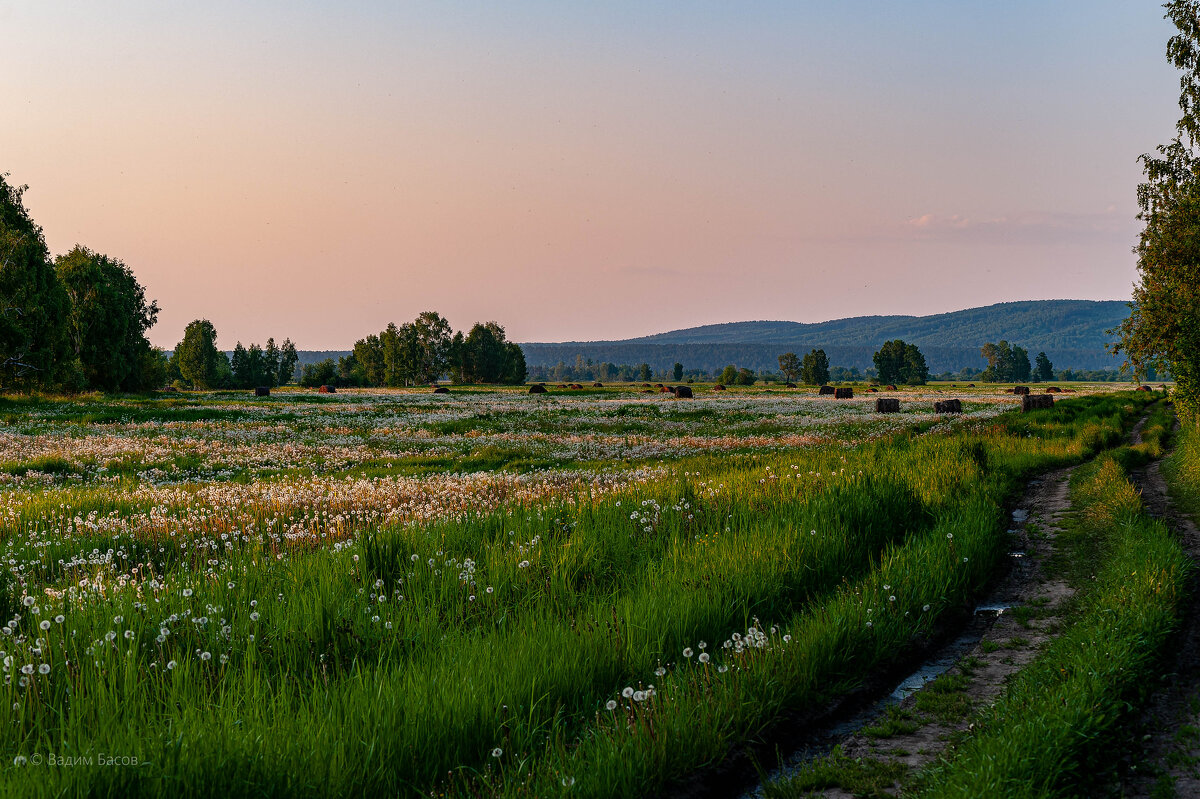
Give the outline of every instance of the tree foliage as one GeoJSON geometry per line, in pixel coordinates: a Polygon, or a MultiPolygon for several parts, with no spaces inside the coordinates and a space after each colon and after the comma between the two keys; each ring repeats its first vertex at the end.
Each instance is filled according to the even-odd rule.
{"type": "Polygon", "coordinates": [[[24,186],[11,186],[0,174],[0,373],[5,387],[37,388],[56,387],[71,363],[68,335],[68,318],[70,302],[51,263],[41,228],[33,222],[23,204],[24,186]]]}
{"type": "Polygon", "coordinates": [[[814,349],[805,355],[801,367],[801,378],[803,383],[810,385],[825,385],[830,379],[830,366],[828,357],[823,349],[814,349]]]}
{"type": "Polygon", "coordinates": [[[906,344],[901,338],[885,342],[875,354],[873,359],[877,373],[877,378],[881,383],[894,384],[923,385],[928,381],[929,370],[923,354],[916,344],[906,344]]]}
{"type": "Polygon", "coordinates": [[[217,351],[215,326],[208,320],[198,319],[188,324],[181,342],[176,346],[173,357],[183,378],[196,387],[204,389],[220,387],[221,372],[220,368],[221,362],[226,360],[223,353],[217,351]]]}
{"type": "Polygon", "coordinates": [[[1054,379],[1054,374],[1053,365],[1045,352],[1039,352],[1035,360],[1033,375],[1034,379],[1041,382],[1047,382],[1054,379]]]}
{"type": "Polygon", "coordinates": [[[519,345],[507,341],[503,327],[495,322],[476,323],[467,334],[453,333],[448,322],[437,313],[423,312],[414,322],[398,325],[391,323],[380,333],[370,335],[356,342],[352,355],[337,366],[340,379],[371,386],[402,386],[433,382],[448,374],[458,383],[497,383],[518,384],[524,382],[527,373],[524,354],[519,345]]]}
{"type": "Polygon", "coordinates": [[[87,387],[104,391],[141,391],[162,386],[156,381],[162,376],[156,365],[161,358],[150,355],[152,347],[145,334],[156,323],[158,310],[157,302],[147,301],[144,289],[128,267],[120,261],[77,244],[71,251],[55,259],[56,273],[70,300],[68,332],[70,344],[87,387]]]}
{"type": "Polygon", "coordinates": [[[1176,381],[1175,400],[1181,416],[1191,424],[1200,423],[1200,155],[1197,151],[1200,146],[1200,1],[1178,0],[1165,4],[1166,16],[1179,30],[1167,43],[1167,59],[1181,71],[1179,105],[1182,112],[1174,140],[1156,149],[1157,155],[1141,155],[1146,179],[1138,188],[1139,218],[1145,224],[1137,246],[1139,280],[1134,288],[1130,316],[1115,331],[1121,338],[1112,351],[1123,352],[1137,375],[1143,376],[1149,367],[1170,372],[1176,381]]]}
{"type": "Polygon", "coordinates": [[[779,355],[778,362],[780,372],[786,382],[792,382],[800,377],[802,368],[800,360],[794,351],[779,355]]]}
{"type": "Polygon", "coordinates": [[[1031,366],[1026,349],[1011,344],[1004,339],[997,343],[988,342],[981,349],[981,353],[988,363],[988,367],[980,374],[981,382],[1025,382],[1031,379],[1031,366]]]}

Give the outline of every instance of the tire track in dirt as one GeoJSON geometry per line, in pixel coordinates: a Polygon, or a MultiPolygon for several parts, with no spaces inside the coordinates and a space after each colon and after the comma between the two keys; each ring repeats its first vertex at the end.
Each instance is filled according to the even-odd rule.
{"type": "MultiPolygon", "coordinates": [[[[1054,540],[1063,517],[1069,509],[1068,486],[1074,467],[1055,471],[1031,482],[1013,514],[1011,553],[1018,554],[1004,579],[979,606],[968,634],[978,639],[945,674],[958,690],[939,694],[927,684],[903,697],[894,710],[887,710],[879,719],[843,741],[842,752],[852,759],[870,758],[903,764],[910,773],[929,765],[946,750],[951,734],[964,730],[976,710],[994,702],[1011,676],[1032,661],[1057,631],[1054,621],[1061,605],[1075,593],[1065,581],[1046,573],[1045,562],[1054,553],[1054,540]],[[921,726],[884,737],[870,734],[887,723],[888,715],[921,726]],[[1031,618],[1027,609],[1037,609],[1031,618]]],[[[841,789],[828,789],[823,795],[840,799],[854,795],[841,789]]]]}
{"type": "MultiPolygon", "coordinates": [[[[792,758],[771,777],[782,778],[829,751],[836,743],[850,759],[871,759],[901,763],[910,773],[932,763],[946,748],[950,735],[966,728],[973,711],[995,701],[1010,676],[1032,661],[1057,631],[1054,623],[1058,608],[1075,593],[1065,581],[1047,573],[1044,562],[1054,554],[1054,542],[1061,520],[1071,507],[1068,496],[1069,479],[1076,466],[1050,472],[1030,481],[1012,514],[1009,543],[1011,562],[1005,574],[980,603],[967,626],[953,641],[933,653],[920,670],[899,685],[888,698],[835,730],[792,758]],[[954,695],[941,694],[942,712],[929,712],[931,689],[925,686],[944,673],[955,685],[954,695]],[[870,734],[871,729],[887,723],[889,718],[917,727],[883,737],[870,734]],[[966,670],[957,664],[970,663],[966,670]]],[[[838,787],[813,794],[841,799],[855,795],[838,787]]],[[[761,787],[744,796],[761,796],[761,787]]]]}

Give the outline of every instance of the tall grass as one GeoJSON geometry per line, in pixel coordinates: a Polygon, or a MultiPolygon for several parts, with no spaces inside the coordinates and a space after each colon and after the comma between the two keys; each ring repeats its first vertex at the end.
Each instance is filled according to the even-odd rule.
{"type": "Polygon", "coordinates": [[[238,530],[202,529],[194,538],[90,535],[85,524],[63,539],[36,523],[70,505],[73,514],[131,508],[115,491],[88,487],[34,492],[7,520],[6,556],[19,578],[7,601],[19,603],[2,646],[13,659],[0,700],[13,714],[0,729],[0,751],[25,758],[46,754],[137,758],[139,766],[81,769],[8,766],[1,775],[10,790],[31,795],[146,796],[300,796],[452,793],[650,795],[758,737],[785,714],[811,710],[851,688],[970,601],[989,578],[1006,545],[1001,507],[1031,472],[1080,460],[1120,439],[1145,399],[1127,396],[1083,398],[949,435],[902,432],[855,447],[681,460],[669,480],[607,495],[518,505],[422,525],[362,526],[333,545],[277,544],[269,512],[238,530]]]}

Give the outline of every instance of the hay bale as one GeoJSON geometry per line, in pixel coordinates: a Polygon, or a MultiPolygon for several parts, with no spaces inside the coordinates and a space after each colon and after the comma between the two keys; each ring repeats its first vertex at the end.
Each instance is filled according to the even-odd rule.
{"type": "Polygon", "coordinates": [[[321,385],[318,389],[318,393],[325,394],[331,394],[336,393],[336,387],[329,385],[321,385]]]}
{"type": "Polygon", "coordinates": [[[1152,391],[1151,387],[1147,385],[1140,385],[1134,390],[1148,392],[1152,391]]]}
{"type": "Polygon", "coordinates": [[[962,408],[961,401],[958,398],[933,402],[934,412],[939,414],[950,413],[962,413],[962,408]]]}
{"type": "Polygon", "coordinates": [[[649,383],[644,383],[640,385],[643,388],[649,388],[651,387],[649,383]]]}
{"type": "Polygon", "coordinates": [[[885,385],[885,389],[889,391],[896,391],[897,389],[896,385],[892,384],[885,385]]]}
{"type": "Polygon", "coordinates": [[[1037,395],[1025,394],[1022,397],[1022,412],[1028,412],[1034,410],[1052,408],[1054,403],[1054,395],[1044,394],[1037,395]]]}
{"type": "Polygon", "coordinates": [[[259,386],[254,389],[254,393],[256,397],[265,397],[270,396],[270,388],[265,386],[259,386]]]}
{"type": "Polygon", "coordinates": [[[651,388],[649,389],[645,389],[644,388],[643,393],[648,394],[654,394],[658,393],[656,389],[651,388]]]}
{"type": "Polygon", "coordinates": [[[443,386],[439,386],[434,388],[433,393],[436,394],[450,394],[448,387],[443,386]]]}
{"type": "Polygon", "coordinates": [[[1062,393],[1068,393],[1070,394],[1077,393],[1075,389],[1071,389],[1070,388],[1066,389],[1063,389],[1062,393]]]}
{"type": "Polygon", "coordinates": [[[675,387],[675,396],[680,399],[685,398],[693,398],[693,393],[691,388],[685,385],[675,387]]]}
{"type": "Polygon", "coordinates": [[[548,392],[544,385],[538,384],[534,384],[529,387],[528,394],[544,394],[548,392]]]}
{"type": "Polygon", "coordinates": [[[1029,395],[1030,391],[1029,387],[1021,385],[1022,386],[1015,386],[1011,389],[1013,394],[1022,396],[1029,395]]]}
{"type": "Polygon", "coordinates": [[[725,391],[726,389],[725,385],[720,384],[716,384],[713,389],[715,391],[725,391]]]}
{"type": "Polygon", "coordinates": [[[796,384],[791,382],[787,382],[786,384],[785,382],[785,388],[793,389],[798,388],[796,384]]]}
{"type": "Polygon", "coordinates": [[[601,382],[597,381],[592,384],[593,389],[594,388],[603,388],[603,384],[601,382]]]}
{"type": "Polygon", "coordinates": [[[1051,386],[1046,388],[1045,393],[1061,393],[1061,389],[1056,386],[1051,386]]]}
{"type": "Polygon", "coordinates": [[[659,393],[673,393],[673,388],[669,386],[663,386],[659,388],[659,393]]]}
{"type": "Polygon", "coordinates": [[[875,411],[878,413],[894,413],[900,411],[900,402],[898,398],[877,398],[875,401],[875,411]]]}
{"type": "Polygon", "coordinates": [[[844,388],[836,388],[834,393],[835,399],[848,399],[853,398],[853,389],[848,387],[844,388]]]}
{"type": "Polygon", "coordinates": [[[878,389],[877,389],[873,387],[867,389],[867,393],[878,393],[878,389]]]}
{"type": "Polygon", "coordinates": [[[835,393],[835,389],[831,386],[827,385],[824,385],[819,388],[818,395],[831,395],[835,393]]]}
{"type": "Polygon", "coordinates": [[[977,385],[973,383],[969,383],[968,386],[970,388],[975,388],[976,386],[977,385]]]}
{"type": "Polygon", "coordinates": [[[582,387],[583,388],[581,384],[574,384],[574,383],[569,385],[569,388],[573,390],[582,390],[582,387]]]}

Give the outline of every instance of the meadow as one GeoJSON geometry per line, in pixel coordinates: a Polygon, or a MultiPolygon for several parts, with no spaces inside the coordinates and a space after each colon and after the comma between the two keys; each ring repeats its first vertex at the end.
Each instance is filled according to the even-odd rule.
{"type": "Polygon", "coordinates": [[[529,395],[518,389],[400,390],[319,395],[309,392],[182,394],[151,398],[25,397],[0,400],[0,658],[3,664],[2,780],[9,793],[36,796],[549,796],[652,796],[691,785],[790,721],[812,715],[928,643],[958,619],[995,573],[1008,548],[1006,507],[1035,472],[1084,460],[1119,443],[1156,394],[1083,387],[1051,408],[1022,415],[1016,398],[994,388],[931,387],[841,400],[766,386],[679,399],[631,386],[529,395]],[[963,414],[935,415],[933,400],[961,396],[963,414]],[[901,413],[875,414],[875,396],[900,396],[901,413]]]}

